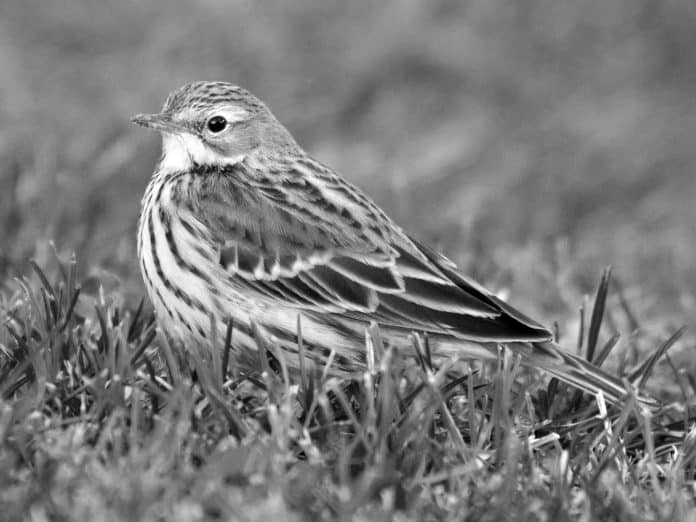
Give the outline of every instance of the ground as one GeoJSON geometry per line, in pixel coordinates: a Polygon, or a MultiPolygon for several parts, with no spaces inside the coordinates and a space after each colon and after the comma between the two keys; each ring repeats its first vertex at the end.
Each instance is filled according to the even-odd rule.
{"type": "Polygon", "coordinates": [[[462,269],[542,322],[556,328],[563,346],[601,347],[622,334],[603,366],[627,376],[684,325],[691,328],[696,307],[696,205],[696,109],[696,7],[689,1],[586,0],[323,2],[138,1],[117,2],[6,0],[0,4],[0,272],[0,392],[1,520],[74,520],[328,518],[380,519],[502,518],[513,510],[519,519],[695,519],[690,411],[694,397],[693,330],[688,330],[653,367],[644,388],[668,405],[648,421],[632,406],[607,425],[567,390],[547,394],[544,376],[518,371],[509,359],[448,387],[452,375],[423,366],[385,369],[351,386],[305,379],[298,389],[266,369],[267,359],[254,356],[223,373],[222,346],[197,360],[182,360],[153,334],[147,301],[136,315],[144,291],[137,268],[134,240],[139,201],[160,150],[157,138],[128,123],[133,113],[157,111],[169,91],[190,80],[215,79],[237,82],[262,98],[309,152],[364,189],[412,234],[446,252],[462,269]],[[602,271],[613,266],[602,327],[594,344],[590,318],[602,271]],[[589,422],[569,428],[565,417],[589,422]]]}

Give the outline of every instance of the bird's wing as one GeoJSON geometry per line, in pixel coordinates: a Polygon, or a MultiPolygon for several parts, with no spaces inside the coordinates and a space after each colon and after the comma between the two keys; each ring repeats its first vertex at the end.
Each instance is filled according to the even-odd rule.
{"type": "Polygon", "coordinates": [[[481,341],[544,340],[551,337],[547,330],[515,310],[460,273],[451,261],[410,239],[368,198],[327,169],[317,171],[323,167],[313,163],[299,164],[273,179],[256,176],[234,182],[209,193],[199,204],[206,205],[199,213],[219,246],[220,262],[249,291],[282,305],[314,312],[335,313],[360,321],[375,321],[388,327],[446,334],[481,341]],[[312,168],[312,176],[302,170],[312,168]]]}

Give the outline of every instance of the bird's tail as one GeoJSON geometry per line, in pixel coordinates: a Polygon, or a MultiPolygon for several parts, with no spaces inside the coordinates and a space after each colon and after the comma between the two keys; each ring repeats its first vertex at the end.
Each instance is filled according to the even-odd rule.
{"type": "MultiPolygon", "coordinates": [[[[562,381],[581,390],[591,394],[596,395],[601,391],[607,401],[613,404],[619,404],[625,401],[629,393],[624,382],[617,377],[610,374],[594,364],[582,358],[567,352],[553,342],[535,342],[531,343],[512,343],[511,348],[522,356],[522,363],[527,366],[539,368],[562,381]]],[[[636,397],[640,403],[648,407],[653,408],[659,405],[654,399],[636,393],[636,397]]]]}
{"type": "MultiPolygon", "coordinates": [[[[612,404],[622,404],[627,400],[629,393],[623,381],[592,363],[568,352],[553,342],[547,341],[510,341],[502,343],[514,353],[520,355],[522,364],[527,367],[540,369],[563,382],[592,395],[596,395],[601,391],[606,401],[612,404]]],[[[438,352],[445,357],[455,356],[466,358],[489,360],[496,360],[499,352],[496,344],[490,343],[462,342],[442,339],[437,345],[438,352]]],[[[636,393],[636,397],[641,404],[652,409],[659,406],[658,402],[649,397],[636,393]]]]}

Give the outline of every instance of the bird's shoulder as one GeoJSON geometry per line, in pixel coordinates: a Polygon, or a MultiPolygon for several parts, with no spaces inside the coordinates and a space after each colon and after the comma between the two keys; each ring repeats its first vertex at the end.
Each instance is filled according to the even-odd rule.
{"type": "MultiPolygon", "coordinates": [[[[396,256],[394,244],[409,243],[405,235],[372,200],[325,165],[306,157],[294,157],[268,162],[250,159],[219,168],[203,167],[193,174],[187,203],[191,215],[202,224],[210,238],[217,244],[223,265],[246,257],[256,267],[267,265],[267,276],[292,273],[342,256],[355,257],[380,266],[391,264],[396,256]]],[[[261,274],[262,268],[249,273],[261,274]]]]}
{"type": "Polygon", "coordinates": [[[194,205],[198,214],[207,222],[222,240],[236,240],[239,232],[263,237],[269,247],[282,249],[287,246],[293,248],[302,247],[320,250],[350,250],[361,253],[377,252],[390,253],[392,243],[408,242],[404,233],[386,214],[383,210],[358,188],[345,180],[328,167],[308,157],[296,157],[282,161],[266,162],[246,160],[200,177],[195,193],[194,205]]]}

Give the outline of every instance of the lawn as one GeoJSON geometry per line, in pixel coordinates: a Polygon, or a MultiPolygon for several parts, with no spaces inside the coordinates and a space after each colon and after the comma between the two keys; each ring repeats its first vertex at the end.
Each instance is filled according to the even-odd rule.
{"type": "Polygon", "coordinates": [[[696,9],[686,0],[658,3],[636,0],[507,2],[503,0],[383,2],[228,2],[220,0],[116,2],[5,0],[0,5],[0,394],[0,520],[443,520],[695,520],[693,406],[696,392],[693,319],[696,308],[696,175],[695,45],[696,9]],[[411,355],[384,350],[375,330],[367,338],[375,368],[351,382],[335,381],[320,367],[293,376],[272,345],[238,354],[224,339],[204,353],[183,354],[157,333],[136,265],[135,232],[140,198],[160,151],[156,137],[128,124],[133,113],[156,111],[170,90],[197,78],[237,82],[261,97],[311,154],[366,190],[410,233],[447,253],[467,273],[556,331],[559,342],[570,350],[605,358],[603,367],[637,382],[664,405],[649,413],[629,397],[624,408],[613,408],[520,367],[504,350],[497,365],[461,362],[432,367],[426,339],[415,342],[411,355]]]}

